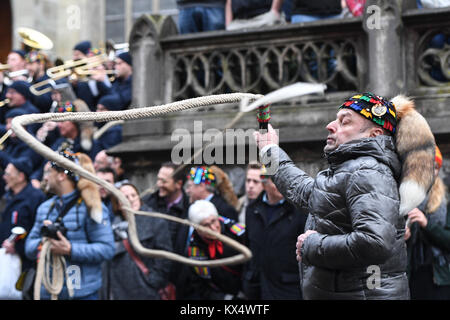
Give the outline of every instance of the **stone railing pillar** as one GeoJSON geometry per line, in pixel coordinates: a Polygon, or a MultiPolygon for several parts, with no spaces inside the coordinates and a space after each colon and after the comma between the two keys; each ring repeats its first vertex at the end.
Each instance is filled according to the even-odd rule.
{"type": "Polygon", "coordinates": [[[363,20],[363,27],[367,35],[367,61],[366,90],[382,96],[391,97],[405,91],[404,63],[405,59],[404,48],[402,44],[402,31],[403,27],[402,20],[401,0],[367,0],[363,20]]]}

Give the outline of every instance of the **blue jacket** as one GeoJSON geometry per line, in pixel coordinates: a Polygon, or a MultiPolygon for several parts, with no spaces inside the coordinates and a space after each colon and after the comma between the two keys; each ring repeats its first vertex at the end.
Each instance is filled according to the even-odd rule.
{"type": "Polygon", "coordinates": [[[93,140],[93,146],[91,150],[91,158],[94,157],[95,159],[95,155],[99,152],[103,150],[106,150],[122,142],[122,125],[117,125],[108,129],[99,139],[95,140],[93,140]]]}
{"type": "Polygon", "coordinates": [[[116,94],[119,96],[121,107],[122,105],[122,110],[124,110],[128,108],[131,102],[132,98],[132,76],[131,76],[124,80],[120,79],[118,79],[112,83],[112,94],[116,94]]]}
{"type": "Polygon", "coordinates": [[[32,167],[34,172],[30,175],[29,179],[36,179],[41,180],[42,173],[38,173],[43,169],[45,162],[43,157],[32,149],[26,144],[20,140],[16,137],[12,138],[11,137],[6,140],[4,150],[0,151],[0,165],[4,170],[8,164],[11,160],[16,158],[23,157],[29,159],[32,167]]]}
{"type": "Polygon", "coordinates": [[[77,85],[73,87],[75,93],[77,97],[85,102],[88,106],[91,111],[95,112],[97,105],[98,101],[102,96],[110,94],[113,88],[107,86],[104,82],[96,81],[95,83],[94,90],[98,91],[94,93],[90,87],[88,81],[77,82],[77,85]]]}
{"type": "MultiPolygon", "coordinates": [[[[71,243],[71,255],[65,257],[67,267],[74,266],[79,268],[80,272],[80,276],[79,287],[75,280],[74,294],[73,298],[78,298],[87,296],[96,292],[101,286],[102,279],[101,268],[102,261],[109,260],[114,256],[115,250],[114,240],[107,209],[103,204],[103,220],[99,225],[89,217],[85,204],[82,201],[81,204],[77,204],[70,208],[62,220],[68,231],[66,236],[71,243]]],[[[41,238],[40,231],[44,220],[48,220],[55,221],[58,215],[55,205],[52,209],[52,204],[59,198],[55,196],[46,201],[38,208],[35,223],[26,241],[25,250],[27,256],[31,259],[36,260],[38,252],[38,247],[41,242],[41,238]]],[[[74,191],[61,197],[64,205],[71,201],[75,197],[79,197],[78,191],[74,191]]],[[[58,299],[68,299],[68,292],[65,282],[58,299]]],[[[49,299],[50,295],[42,285],[41,290],[41,299],[49,299]]]]}
{"type": "MultiPolygon", "coordinates": [[[[12,227],[21,226],[28,232],[30,231],[33,225],[37,207],[45,200],[45,196],[41,190],[34,188],[29,182],[23,190],[16,195],[10,192],[6,193],[6,206],[1,215],[0,232],[0,243],[1,243],[10,236],[12,227]]],[[[15,245],[16,252],[18,253],[22,260],[22,270],[25,270],[32,266],[32,261],[26,259],[24,245],[26,240],[18,240],[15,245]]]]}
{"type": "MultiPolygon", "coordinates": [[[[31,102],[38,108],[40,112],[44,113],[49,112],[51,106],[53,101],[51,95],[51,91],[40,95],[36,95],[32,94],[31,102]]],[[[43,76],[34,81],[34,84],[36,84],[49,79],[48,75],[44,74],[43,76]]],[[[47,88],[51,86],[49,83],[39,89],[40,90],[42,90],[47,88]]],[[[61,81],[56,82],[60,84],[61,81]]]]}
{"type": "MultiPolygon", "coordinates": [[[[15,108],[20,108],[20,109],[25,111],[26,115],[27,114],[41,113],[39,109],[28,100],[24,103],[24,104],[15,108]]],[[[41,123],[34,123],[27,126],[27,131],[34,135],[35,135],[37,131],[42,125],[41,123]]]]}

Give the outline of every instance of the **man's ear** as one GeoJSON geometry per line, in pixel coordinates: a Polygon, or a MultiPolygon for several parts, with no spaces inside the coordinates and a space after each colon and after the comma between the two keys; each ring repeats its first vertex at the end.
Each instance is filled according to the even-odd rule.
{"type": "Polygon", "coordinates": [[[384,133],[382,128],[378,126],[374,127],[373,126],[370,130],[370,137],[375,137],[379,135],[383,135],[384,133]]]}

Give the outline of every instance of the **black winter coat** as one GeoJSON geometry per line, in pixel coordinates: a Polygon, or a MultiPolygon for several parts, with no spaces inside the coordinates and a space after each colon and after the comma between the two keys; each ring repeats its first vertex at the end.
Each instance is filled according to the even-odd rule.
{"type": "Polygon", "coordinates": [[[246,265],[243,280],[244,292],[249,300],[292,300],[302,299],[299,281],[299,275],[295,252],[297,238],[304,230],[307,215],[302,212],[286,201],[274,208],[273,217],[269,222],[267,215],[268,204],[262,200],[265,193],[263,192],[257,199],[249,204],[246,211],[246,244],[252,252],[253,257],[246,265]]]}
{"type": "MultiPolygon", "coordinates": [[[[172,262],[166,259],[146,257],[138,255],[134,249],[135,254],[140,257],[142,261],[149,270],[149,274],[145,275],[137,265],[124,246],[120,234],[127,234],[127,222],[122,220],[122,227],[117,229],[117,224],[120,220],[116,215],[115,224],[112,225],[114,231],[116,250],[115,254],[112,260],[104,263],[103,268],[103,280],[101,292],[101,299],[114,300],[160,300],[158,290],[168,285],[170,267],[172,262]]],[[[172,247],[167,221],[162,219],[140,215],[135,215],[137,233],[140,241],[145,248],[159,250],[172,251],[172,247]]],[[[148,207],[144,206],[139,210],[145,211],[149,211],[148,207]]]]}
{"type": "MultiPolygon", "coordinates": [[[[37,208],[45,199],[45,194],[40,190],[34,188],[29,182],[19,193],[15,195],[11,192],[6,193],[6,206],[4,210],[1,214],[0,223],[0,244],[11,235],[11,229],[16,226],[20,226],[24,228],[28,234],[34,225],[37,208]]],[[[26,238],[16,241],[15,248],[16,251],[22,259],[22,272],[33,266],[34,262],[28,259],[25,254],[25,244],[26,238]]]]}
{"type": "Polygon", "coordinates": [[[309,209],[309,215],[305,229],[317,230],[306,239],[301,249],[302,262],[301,271],[303,295],[305,299],[409,299],[408,280],[406,274],[406,246],[404,238],[405,219],[399,215],[399,196],[397,180],[401,172],[401,167],[392,138],[384,135],[371,138],[355,140],[341,145],[335,150],[326,155],[330,166],[327,170],[321,171],[314,180],[296,166],[278,146],[269,149],[272,159],[278,155],[280,161],[278,169],[274,176],[275,183],[282,194],[293,203],[309,209]]]}
{"type": "Polygon", "coordinates": [[[231,5],[232,5],[233,19],[249,19],[256,16],[270,11],[272,3],[272,0],[232,0],[231,5]]]}
{"type": "Polygon", "coordinates": [[[238,220],[238,213],[236,209],[232,206],[221,196],[217,194],[216,194],[211,198],[210,202],[213,203],[217,210],[219,214],[220,215],[236,221],[238,220]]]}
{"type": "MultiPolygon", "coordinates": [[[[177,288],[177,299],[186,300],[224,300],[227,294],[230,297],[236,297],[241,289],[242,270],[243,266],[241,263],[236,265],[232,265],[216,267],[195,267],[184,265],[180,270],[181,275],[177,288]]],[[[223,243],[223,253],[216,251],[216,255],[213,259],[208,250],[208,244],[200,237],[196,231],[193,231],[188,244],[186,255],[192,259],[201,260],[210,260],[227,258],[239,254],[236,250],[223,243]]],[[[225,217],[220,217],[221,229],[221,234],[241,243],[244,241],[245,230],[244,226],[232,220],[225,217]]]]}

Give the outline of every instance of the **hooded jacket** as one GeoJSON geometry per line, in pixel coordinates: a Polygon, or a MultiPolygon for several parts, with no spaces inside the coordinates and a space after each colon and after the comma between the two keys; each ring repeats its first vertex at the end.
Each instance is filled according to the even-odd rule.
{"type": "Polygon", "coordinates": [[[302,262],[300,266],[300,275],[304,299],[409,299],[409,291],[406,273],[406,247],[404,239],[405,219],[399,215],[399,195],[397,182],[401,172],[401,164],[395,151],[395,147],[392,137],[383,135],[372,138],[359,139],[343,144],[326,155],[330,167],[318,173],[317,178],[313,179],[296,167],[283,150],[277,147],[271,147],[264,157],[270,152],[273,160],[278,150],[279,166],[274,176],[274,181],[281,193],[294,204],[309,209],[309,214],[305,229],[318,231],[306,238],[301,249],[302,262]]]}

